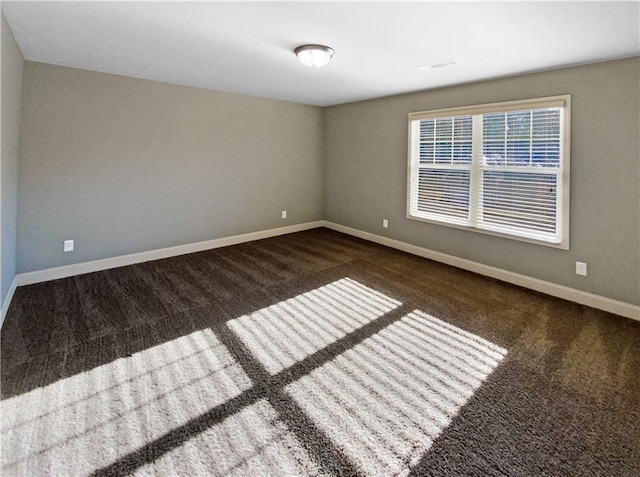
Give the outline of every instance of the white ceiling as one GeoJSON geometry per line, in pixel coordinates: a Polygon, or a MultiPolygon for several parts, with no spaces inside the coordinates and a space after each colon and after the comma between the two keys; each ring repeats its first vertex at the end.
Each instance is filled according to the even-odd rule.
{"type": "Polygon", "coordinates": [[[28,60],[303,103],[324,106],[583,63],[640,55],[640,2],[590,2],[566,1],[562,2],[263,2],[126,2],[2,2],[2,7],[24,56],[28,60]],[[292,49],[304,43],[324,43],[337,51],[330,64],[320,69],[312,69],[299,64],[292,49]],[[454,57],[460,65],[425,72],[417,67],[454,57]]]}

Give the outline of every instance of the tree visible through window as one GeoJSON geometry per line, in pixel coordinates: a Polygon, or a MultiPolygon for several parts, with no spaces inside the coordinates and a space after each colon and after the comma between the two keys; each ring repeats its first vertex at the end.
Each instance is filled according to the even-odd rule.
{"type": "Polygon", "coordinates": [[[409,190],[408,217],[510,237],[568,249],[569,175],[569,96],[556,97],[416,113],[409,114],[410,139],[409,156],[409,190]]]}

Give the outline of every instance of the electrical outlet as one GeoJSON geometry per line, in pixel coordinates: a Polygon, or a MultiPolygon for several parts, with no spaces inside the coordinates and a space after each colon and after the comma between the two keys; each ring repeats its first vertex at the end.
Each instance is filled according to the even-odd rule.
{"type": "Polygon", "coordinates": [[[576,274],[584,276],[587,276],[587,264],[583,262],[576,262],[576,274]]]}
{"type": "Polygon", "coordinates": [[[282,218],[282,219],[286,219],[287,217],[287,211],[285,210],[283,210],[281,214],[282,218]]]}
{"type": "Polygon", "coordinates": [[[63,251],[65,252],[69,252],[74,250],[74,240],[65,240],[63,243],[63,251]]]}
{"type": "Polygon", "coordinates": [[[383,219],[383,223],[382,224],[384,228],[388,228],[388,219],[383,219]]]}

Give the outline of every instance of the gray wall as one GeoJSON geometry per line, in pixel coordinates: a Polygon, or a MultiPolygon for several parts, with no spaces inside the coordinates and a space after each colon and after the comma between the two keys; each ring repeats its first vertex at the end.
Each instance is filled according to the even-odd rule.
{"type": "Polygon", "coordinates": [[[10,287],[16,273],[16,228],[17,204],[20,109],[22,90],[23,68],[24,61],[22,55],[3,14],[2,13],[1,24],[1,142],[0,183],[0,249],[1,253],[0,280],[0,310],[4,304],[10,287]]]}
{"type": "Polygon", "coordinates": [[[396,239],[423,247],[633,304],[640,304],[640,173],[639,169],[640,59],[634,58],[453,87],[332,107],[325,110],[325,189],[325,218],[330,221],[396,239]],[[407,116],[409,112],[555,95],[572,94],[571,173],[571,250],[565,251],[406,219],[407,116]],[[587,262],[589,275],[585,277],[575,275],[575,261],[587,262]],[[389,229],[382,229],[382,218],[389,218],[389,229]]]}
{"type": "MultiPolygon", "coordinates": [[[[640,304],[640,150],[638,132],[640,128],[640,60],[635,58],[435,90],[332,107],[326,109],[28,62],[24,71],[19,187],[17,272],[25,272],[321,219],[390,237],[427,248],[630,303],[640,304]],[[571,249],[566,251],[405,219],[408,112],[561,94],[572,94],[571,181],[571,249]],[[576,276],[575,260],[588,262],[589,277],[576,276]],[[62,253],[62,240],[75,239],[76,252],[62,253]],[[390,229],[381,228],[382,217],[390,219],[390,229]],[[279,219],[283,208],[289,211],[289,220],[279,219]]],[[[5,219],[4,176],[3,171],[3,223],[5,219]]]]}
{"type": "Polygon", "coordinates": [[[17,272],[25,272],[312,221],[322,219],[322,170],[321,109],[314,107],[36,63],[25,62],[21,152],[20,158],[17,272]],[[63,253],[64,239],[75,239],[75,252],[63,253]],[[281,220],[281,210],[288,210],[288,220],[281,220]]]}

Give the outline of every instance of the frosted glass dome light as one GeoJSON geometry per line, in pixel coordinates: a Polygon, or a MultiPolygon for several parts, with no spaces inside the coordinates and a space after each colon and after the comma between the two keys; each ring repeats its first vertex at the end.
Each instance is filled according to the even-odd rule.
{"type": "Polygon", "coordinates": [[[309,44],[311,45],[304,45],[297,47],[294,51],[301,63],[307,66],[316,68],[321,67],[328,63],[335,51],[332,48],[322,45],[309,44]]]}

